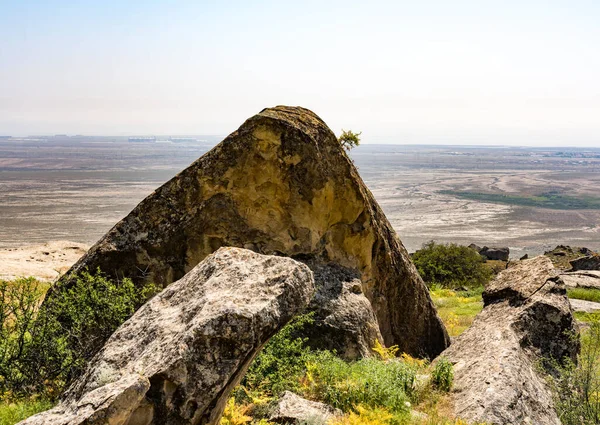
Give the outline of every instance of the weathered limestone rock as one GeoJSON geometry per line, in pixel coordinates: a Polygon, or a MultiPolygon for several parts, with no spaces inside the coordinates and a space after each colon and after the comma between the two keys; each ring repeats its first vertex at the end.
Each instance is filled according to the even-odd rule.
{"type": "Polygon", "coordinates": [[[456,415],[468,421],[489,423],[496,425],[512,424],[559,425],[559,420],[553,408],[552,394],[538,367],[542,359],[553,358],[560,361],[567,357],[575,359],[580,346],[569,337],[577,331],[564,285],[557,275],[552,263],[547,257],[540,256],[529,260],[524,260],[500,273],[484,292],[484,309],[476,318],[471,327],[458,337],[442,355],[454,363],[454,389],[451,395],[456,415]]]}
{"type": "Polygon", "coordinates": [[[277,402],[269,416],[269,421],[284,424],[298,424],[302,423],[319,424],[327,424],[329,420],[336,416],[341,416],[342,412],[327,405],[322,403],[307,400],[289,391],[285,391],[281,398],[277,402]]]}
{"type": "Polygon", "coordinates": [[[570,261],[570,265],[572,266],[572,271],[589,270],[596,270],[600,271],[600,255],[596,254],[591,254],[593,255],[589,255],[575,259],[570,261]]]}
{"type": "Polygon", "coordinates": [[[379,330],[377,319],[369,301],[362,293],[362,287],[358,272],[335,264],[319,265],[311,265],[315,279],[316,293],[309,306],[308,310],[314,312],[314,324],[305,330],[309,345],[317,349],[335,350],[339,355],[349,360],[353,360],[373,355],[372,349],[378,340],[383,345],[383,339],[379,330]]]}
{"type": "Polygon", "coordinates": [[[586,270],[581,271],[560,273],[560,277],[564,282],[566,286],[571,287],[576,287],[594,289],[600,289],[600,271],[586,270]]]}
{"type": "Polygon", "coordinates": [[[178,281],[168,287],[141,308],[111,336],[107,343],[90,364],[86,372],[67,392],[58,407],[23,421],[21,425],[161,425],[218,424],[229,393],[244,375],[251,361],[268,339],[309,303],[314,291],[313,276],[307,266],[288,258],[261,255],[248,250],[233,248],[221,248],[178,281]]]}
{"type": "Polygon", "coordinates": [[[497,248],[484,246],[479,252],[482,256],[489,260],[509,261],[509,257],[510,251],[508,247],[497,248]]]}
{"type": "MultiPolygon", "coordinates": [[[[398,344],[400,350],[413,355],[434,357],[449,345],[449,339],[432,303],[427,288],[419,276],[400,240],[333,133],[317,115],[301,107],[280,107],[266,109],[246,122],[217,146],[153,193],[112,229],[72,268],[71,273],[99,267],[107,274],[120,277],[128,276],[138,283],[150,281],[163,286],[180,278],[208,255],[222,246],[244,247],[265,254],[278,254],[328,263],[332,262],[359,272],[363,292],[372,304],[386,345],[398,344]]],[[[59,295],[62,287],[70,285],[65,277],[48,296],[59,295]]]]}

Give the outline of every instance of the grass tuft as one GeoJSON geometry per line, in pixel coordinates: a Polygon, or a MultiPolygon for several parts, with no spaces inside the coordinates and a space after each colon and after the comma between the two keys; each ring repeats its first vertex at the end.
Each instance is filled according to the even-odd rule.
{"type": "Polygon", "coordinates": [[[569,298],[596,302],[600,302],[600,289],[582,288],[567,288],[567,294],[569,298]]]}
{"type": "Polygon", "coordinates": [[[600,322],[600,312],[594,312],[590,313],[586,312],[577,311],[573,313],[573,315],[578,322],[589,323],[600,322]]]}
{"type": "Polygon", "coordinates": [[[52,402],[45,400],[20,400],[22,401],[13,402],[5,401],[0,403],[0,425],[13,425],[35,414],[49,409],[53,406],[52,402]]]}
{"type": "Polygon", "coordinates": [[[483,291],[483,287],[479,287],[468,291],[455,291],[434,285],[431,289],[431,296],[439,315],[447,329],[450,336],[455,337],[459,335],[467,329],[472,323],[475,317],[483,309],[483,303],[481,295],[483,291]]]}

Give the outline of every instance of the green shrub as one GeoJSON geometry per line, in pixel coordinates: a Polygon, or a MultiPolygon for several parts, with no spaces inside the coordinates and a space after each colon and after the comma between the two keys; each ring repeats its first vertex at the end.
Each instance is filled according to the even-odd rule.
{"type": "MultiPolygon", "coordinates": [[[[425,403],[430,404],[429,411],[434,413],[439,394],[448,391],[452,384],[452,365],[444,359],[433,369],[427,360],[413,358],[405,354],[395,358],[397,347],[385,348],[376,343],[375,351],[379,354],[378,358],[369,358],[348,362],[329,351],[313,351],[308,347],[306,338],[301,337],[306,326],[314,322],[311,314],[295,318],[270,340],[251,365],[240,386],[234,391],[235,403],[230,400],[231,406],[239,406],[230,416],[258,416],[268,414],[270,402],[284,390],[293,391],[308,399],[324,402],[347,413],[338,425],[359,425],[367,422],[373,425],[398,425],[412,423],[409,412],[413,405],[425,403]],[[376,423],[369,420],[384,412],[389,412],[376,423]]],[[[455,423],[437,419],[433,424],[455,423]]]]}
{"type": "Polygon", "coordinates": [[[468,247],[455,244],[439,244],[431,241],[423,245],[422,249],[417,251],[413,254],[412,259],[423,280],[430,285],[437,284],[447,287],[453,287],[462,286],[473,287],[482,286],[486,284],[492,276],[492,272],[484,263],[484,259],[474,250],[468,247]]]}
{"type": "Polygon", "coordinates": [[[363,133],[361,132],[356,133],[350,130],[347,131],[342,129],[342,133],[339,137],[338,140],[343,148],[350,150],[360,145],[360,135],[363,133]]]}
{"type": "Polygon", "coordinates": [[[114,331],[124,322],[158,290],[152,283],[140,289],[135,286],[131,280],[126,278],[117,282],[110,280],[98,269],[94,275],[86,271],[74,277],[72,285],[63,290],[60,297],[49,297],[34,326],[29,364],[35,365],[36,371],[48,380],[68,383],[81,374],[86,364],[99,350],[114,331]]]}
{"type": "Polygon", "coordinates": [[[442,356],[435,364],[434,368],[431,374],[431,382],[434,388],[444,392],[448,392],[451,390],[453,382],[453,368],[452,363],[442,356]]]}
{"type": "Polygon", "coordinates": [[[31,331],[35,321],[39,303],[48,286],[32,278],[22,278],[11,282],[0,280],[0,397],[10,396],[14,390],[22,387],[25,377],[22,369],[26,366],[25,359],[31,343],[31,331]]]}
{"type": "Polygon", "coordinates": [[[13,282],[0,282],[0,319],[2,325],[0,347],[0,394],[22,395],[41,393],[51,397],[55,396],[75,377],[81,373],[85,365],[114,331],[142,305],[155,291],[153,284],[138,290],[128,278],[118,282],[111,281],[98,270],[95,274],[84,272],[74,278],[72,286],[62,292],[60,297],[52,297],[40,308],[41,297],[45,291],[44,285],[32,279],[23,279],[13,282]]]}
{"type": "Polygon", "coordinates": [[[306,363],[310,356],[311,351],[306,344],[307,338],[299,336],[304,328],[314,322],[313,314],[305,314],[295,318],[275,335],[268,342],[252,363],[242,382],[242,386],[248,391],[265,393],[272,396],[277,395],[281,392],[287,390],[294,391],[298,389],[300,378],[304,374],[306,363]]]}
{"type": "Polygon", "coordinates": [[[557,372],[552,380],[556,399],[555,404],[557,413],[563,425],[595,425],[600,424],[600,323],[597,319],[590,322],[589,329],[584,332],[581,337],[581,350],[576,363],[566,358],[563,365],[554,364],[557,372]]]}
{"type": "Polygon", "coordinates": [[[398,359],[386,361],[368,358],[353,362],[347,362],[328,352],[322,352],[314,355],[307,365],[307,386],[304,390],[312,397],[324,402],[345,412],[353,411],[359,405],[373,408],[378,407],[383,407],[393,414],[402,416],[406,414],[410,405],[410,398],[414,389],[418,367],[398,359]]]}
{"type": "Polygon", "coordinates": [[[50,409],[53,405],[52,401],[45,400],[30,400],[28,399],[14,402],[10,401],[0,402],[0,425],[13,425],[37,413],[50,409]]]}
{"type": "Polygon", "coordinates": [[[600,321],[600,312],[596,311],[588,313],[588,312],[579,311],[575,311],[574,310],[573,315],[576,320],[580,322],[587,323],[598,321],[600,321]]]}

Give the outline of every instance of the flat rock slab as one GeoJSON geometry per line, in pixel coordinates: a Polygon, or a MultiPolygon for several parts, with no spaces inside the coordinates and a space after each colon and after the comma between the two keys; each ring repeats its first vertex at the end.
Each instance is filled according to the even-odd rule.
{"type": "Polygon", "coordinates": [[[576,287],[594,289],[600,289],[600,271],[576,271],[574,272],[569,272],[561,273],[560,277],[564,282],[566,286],[571,287],[576,287]]]}
{"type": "Polygon", "coordinates": [[[450,347],[441,354],[454,364],[454,387],[451,396],[456,416],[471,422],[482,422],[498,425],[528,424],[535,425],[560,425],[560,421],[554,410],[552,393],[539,369],[540,361],[545,358],[553,358],[560,361],[566,357],[574,359],[580,347],[570,337],[577,329],[566,294],[565,286],[558,277],[551,261],[545,255],[533,259],[521,261],[512,267],[499,273],[483,294],[484,308],[467,330],[457,338],[450,347]]]}
{"type": "Polygon", "coordinates": [[[573,299],[569,299],[570,305],[574,311],[590,313],[600,311],[600,303],[585,300],[573,299]]]}
{"type": "Polygon", "coordinates": [[[308,267],[289,258],[260,255],[248,250],[233,248],[221,248],[198,265],[181,279],[169,286],[143,306],[111,336],[107,343],[89,365],[87,371],[69,389],[58,407],[23,421],[21,425],[165,425],[218,424],[230,392],[240,381],[252,360],[266,342],[292,318],[307,306],[314,292],[313,274],[308,267]]]}

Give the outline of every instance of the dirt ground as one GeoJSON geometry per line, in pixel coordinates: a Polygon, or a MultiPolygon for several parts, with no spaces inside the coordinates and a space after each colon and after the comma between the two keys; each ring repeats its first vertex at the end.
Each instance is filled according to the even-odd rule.
{"type": "Polygon", "coordinates": [[[7,280],[11,280],[21,277],[35,277],[40,280],[47,281],[54,281],[65,272],[86,252],[89,247],[83,244],[69,241],[53,241],[45,244],[12,248],[0,249],[0,279],[7,280]]]}

